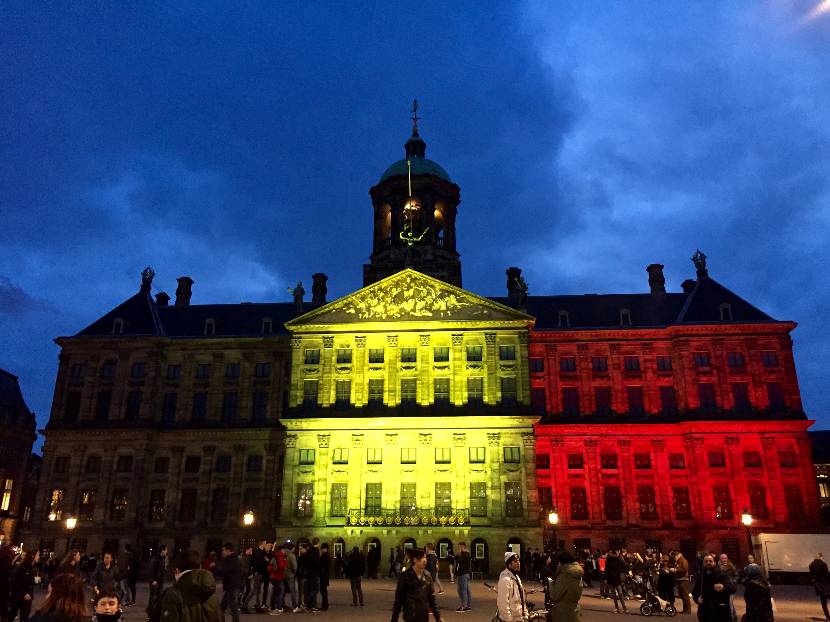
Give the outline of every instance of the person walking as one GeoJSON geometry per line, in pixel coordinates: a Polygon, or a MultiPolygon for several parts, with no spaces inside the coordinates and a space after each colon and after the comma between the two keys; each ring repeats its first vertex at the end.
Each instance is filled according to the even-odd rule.
{"type": "Polygon", "coordinates": [[[699,622],[731,622],[733,618],[730,603],[730,597],[735,591],[735,587],[725,572],[716,563],[714,556],[710,554],[703,557],[703,569],[695,584],[693,591],[693,596],[698,605],[697,615],[699,622]]]}
{"type": "Polygon", "coordinates": [[[448,547],[447,554],[446,558],[449,572],[449,577],[450,583],[455,583],[455,556],[453,552],[452,547],[448,547]]]}
{"type": "Polygon", "coordinates": [[[329,548],[327,543],[323,543],[320,548],[320,554],[319,565],[320,569],[319,578],[319,583],[321,598],[321,605],[320,609],[324,611],[329,609],[328,590],[330,581],[331,567],[331,557],[329,553],[329,548]]]}
{"type": "Polygon", "coordinates": [[[244,604],[249,597],[252,589],[252,565],[253,547],[246,547],[241,556],[239,556],[241,570],[243,581],[243,586],[239,601],[240,609],[241,613],[249,613],[248,609],[244,604]]]}
{"type": "Polygon", "coordinates": [[[404,622],[428,622],[430,611],[437,622],[442,622],[443,620],[436,602],[434,584],[430,575],[426,570],[426,556],[424,550],[413,547],[407,551],[410,563],[408,568],[399,575],[397,583],[392,613],[391,622],[397,622],[402,612],[404,622]]]}
{"type": "Polygon", "coordinates": [[[11,590],[10,607],[8,620],[14,621],[19,612],[20,622],[27,622],[33,605],[35,580],[35,566],[39,560],[39,552],[32,553],[26,550],[17,565],[12,569],[10,586],[11,590]]]}
{"type": "Polygon", "coordinates": [[[823,559],[823,554],[819,552],[809,566],[809,573],[816,592],[819,597],[825,620],[830,621],[830,613],[828,613],[828,607],[827,603],[830,596],[830,571],[827,564],[823,559]]]}
{"type": "Polygon", "coordinates": [[[429,542],[426,546],[427,565],[425,569],[429,572],[433,579],[434,583],[438,590],[438,594],[444,593],[444,591],[438,576],[439,570],[439,560],[435,550],[435,545],[429,542]]]}
{"type": "Polygon", "coordinates": [[[682,614],[691,615],[692,609],[690,584],[689,575],[689,564],[681,552],[671,552],[670,557],[673,564],[671,568],[675,583],[677,594],[683,604],[683,608],[680,613],[682,614]]]}
{"type": "Polygon", "coordinates": [[[525,591],[519,574],[521,570],[521,561],[519,555],[511,551],[504,553],[505,568],[500,574],[497,586],[497,599],[498,617],[501,622],[526,622],[529,616],[526,602],[525,591]]]}
{"type": "Polygon", "coordinates": [[[472,572],[471,567],[471,555],[466,551],[466,542],[459,542],[459,552],[455,559],[456,569],[455,573],[457,582],[457,591],[459,598],[460,604],[456,611],[471,611],[471,596],[469,584],[472,572]]]}
{"type": "Polygon", "coordinates": [[[774,622],[774,617],[770,585],[764,578],[760,567],[756,564],[750,564],[744,568],[744,586],[745,614],[742,618],[742,622],[774,622]]]}
{"type": "Polygon", "coordinates": [[[620,613],[620,606],[623,613],[627,613],[625,594],[623,586],[624,578],[627,573],[627,564],[616,550],[612,550],[607,553],[605,564],[605,578],[608,588],[610,597],[614,600],[615,613],[620,613]]]}
{"type": "Polygon", "coordinates": [[[131,606],[135,604],[136,593],[138,574],[138,565],[131,544],[127,543],[119,560],[118,564],[121,574],[121,588],[123,595],[123,606],[131,606]]]}
{"type": "Polygon", "coordinates": [[[152,558],[150,566],[150,591],[147,609],[148,613],[158,608],[159,603],[168,571],[167,545],[161,545],[157,555],[152,558]]]}
{"type": "Polygon", "coordinates": [[[239,622],[239,599],[243,584],[242,567],[238,556],[232,543],[225,543],[221,550],[221,559],[216,565],[216,573],[222,579],[223,587],[223,594],[221,602],[221,608],[224,618],[224,612],[230,608],[232,622],[239,622]]]}
{"type": "Polygon", "coordinates": [[[356,545],[347,557],[346,562],[346,574],[349,579],[353,602],[352,606],[364,606],[364,601],[361,582],[366,566],[366,560],[356,545]]]}
{"type": "Polygon", "coordinates": [[[213,575],[210,571],[201,568],[199,553],[193,550],[185,550],[179,552],[172,561],[174,580],[173,586],[164,592],[161,602],[161,610],[160,619],[166,622],[223,622],[224,618],[216,592],[216,584],[213,575]]]}
{"type": "Polygon", "coordinates": [[[558,551],[557,557],[559,565],[550,590],[551,610],[551,622],[581,622],[581,611],[579,603],[582,595],[582,586],[584,571],[573,555],[567,551],[558,551]]]}
{"type": "Polygon", "coordinates": [[[114,561],[113,555],[109,552],[105,552],[93,575],[93,583],[95,593],[117,593],[120,588],[120,578],[119,570],[114,561]]]}
{"type": "Polygon", "coordinates": [[[50,589],[43,603],[33,616],[29,618],[30,622],[88,622],[89,616],[87,609],[87,599],[84,582],[80,576],[70,572],[56,574],[50,583],[50,589]]]}

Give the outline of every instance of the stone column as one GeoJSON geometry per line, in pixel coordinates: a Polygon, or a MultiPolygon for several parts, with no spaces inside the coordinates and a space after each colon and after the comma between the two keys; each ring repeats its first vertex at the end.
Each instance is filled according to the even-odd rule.
{"type": "Polygon", "coordinates": [[[484,391],[484,403],[490,405],[497,404],[499,401],[500,389],[498,375],[498,365],[499,367],[498,352],[496,346],[496,333],[488,332],[485,335],[485,351],[484,359],[486,367],[486,377],[484,391]]]}
{"type": "Polygon", "coordinates": [[[400,401],[400,391],[398,375],[399,365],[398,334],[391,334],[386,336],[387,346],[385,356],[386,380],[387,402],[389,406],[397,405],[400,401]]]}
{"type": "Polygon", "coordinates": [[[418,403],[421,405],[429,405],[432,401],[431,370],[432,360],[430,346],[430,334],[419,334],[418,368],[417,380],[418,386],[418,403]]]}
{"type": "Polygon", "coordinates": [[[504,518],[503,495],[503,479],[501,476],[502,468],[500,432],[494,432],[492,433],[487,433],[488,447],[488,457],[490,476],[490,498],[488,515],[492,524],[495,525],[502,523],[504,518]]]}
{"type": "Polygon", "coordinates": [[[452,341],[451,360],[450,365],[451,391],[450,400],[453,405],[459,406],[464,404],[464,397],[466,374],[461,371],[465,369],[464,342],[464,334],[452,334],[452,341]]]}
{"type": "Polygon", "coordinates": [[[366,340],[366,336],[355,336],[355,348],[353,354],[353,365],[352,365],[354,381],[353,392],[355,406],[362,406],[367,404],[367,392],[366,369],[367,363],[366,340]]]}
{"type": "Polygon", "coordinates": [[[292,371],[289,392],[289,406],[301,406],[303,402],[303,379],[301,371],[303,362],[303,350],[302,352],[303,338],[300,336],[292,336],[290,344],[291,350],[291,362],[290,367],[292,371]]]}
{"type": "Polygon", "coordinates": [[[314,496],[313,506],[314,510],[314,526],[323,528],[326,524],[330,505],[329,506],[330,489],[328,477],[330,466],[329,448],[330,438],[330,434],[326,433],[317,434],[318,448],[318,454],[315,465],[314,496]]]}

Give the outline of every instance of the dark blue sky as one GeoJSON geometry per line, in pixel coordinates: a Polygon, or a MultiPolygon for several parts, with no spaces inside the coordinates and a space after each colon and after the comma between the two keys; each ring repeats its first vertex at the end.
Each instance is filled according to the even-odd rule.
{"type": "Polygon", "coordinates": [[[794,319],[797,366],[808,415],[830,427],[830,395],[827,391],[830,215],[830,2],[771,0],[721,3],[610,3],[507,3],[457,2],[300,3],[301,9],[278,3],[4,3],[0,36],[0,365],[20,376],[26,398],[43,425],[48,418],[58,353],[53,337],[75,333],[137,290],[143,266],[154,266],[156,287],[173,294],[177,275],[195,279],[193,303],[288,300],[287,287],[319,270],[329,274],[329,299],[357,289],[371,245],[371,206],[367,192],[389,163],[402,157],[411,100],[418,97],[428,156],[442,164],[463,190],[458,225],[466,289],[501,296],[507,265],[522,266],[532,294],[647,291],[646,264],[664,262],[670,290],[694,274],[689,258],[698,246],[709,255],[711,275],[778,319],[794,319]]]}

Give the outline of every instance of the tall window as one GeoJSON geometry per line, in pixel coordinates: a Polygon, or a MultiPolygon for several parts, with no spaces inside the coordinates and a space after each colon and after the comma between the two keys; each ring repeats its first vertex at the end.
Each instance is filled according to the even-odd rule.
{"type": "Polygon", "coordinates": [[[483,378],[479,377],[467,377],[467,400],[469,405],[479,405],[483,404],[483,378]]]}
{"type": "Polygon", "coordinates": [[[319,364],[320,360],[320,349],[305,349],[304,354],[304,364],[309,365],[314,365],[319,364]]]}
{"type": "Polygon", "coordinates": [[[785,408],[785,402],[781,383],[775,382],[769,382],[767,385],[768,402],[771,409],[778,410],[785,408]]]}
{"type": "Polygon", "coordinates": [[[451,448],[443,448],[439,447],[435,449],[435,464],[451,464],[451,448]]]}
{"type": "Polygon", "coordinates": [[[168,392],[164,394],[162,409],[162,423],[169,424],[175,423],[178,394],[175,392],[168,392]]]}
{"type": "Polygon", "coordinates": [[[760,452],[756,451],[743,451],[743,458],[744,466],[748,468],[758,468],[762,466],[762,460],[760,452]]]}
{"type": "Polygon", "coordinates": [[[413,363],[417,362],[417,348],[407,347],[409,348],[401,348],[400,351],[401,363],[413,363]]]}
{"type": "Polygon", "coordinates": [[[510,517],[521,517],[523,514],[522,487],[522,482],[504,482],[505,504],[505,516],[510,517]]]}
{"type": "Polygon", "coordinates": [[[751,405],[747,383],[740,382],[738,383],[732,383],[731,387],[734,406],[736,412],[744,414],[751,412],[751,405]]]}
{"type": "Polygon", "coordinates": [[[379,516],[382,512],[382,483],[367,483],[366,485],[365,504],[364,513],[369,516],[379,516]]]}
{"type": "Polygon", "coordinates": [[[769,516],[769,511],[766,498],[766,491],[763,485],[756,483],[752,483],[748,485],[749,507],[752,516],[759,519],[767,519],[769,516]]]}
{"type": "Polygon", "coordinates": [[[435,482],[435,514],[438,516],[447,516],[452,514],[452,505],[451,482],[435,482]]]}
{"type": "Polygon", "coordinates": [[[671,357],[667,355],[660,355],[656,357],[656,366],[658,371],[662,371],[664,372],[672,370],[672,364],[671,357]]]}
{"type": "Polygon", "coordinates": [[[199,363],[201,364],[197,364],[195,371],[195,378],[198,380],[206,380],[210,378],[210,364],[199,363]]]}
{"type": "Polygon", "coordinates": [[[761,357],[762,363],[764,367],[778,367],[778,362],[777,353],[774,351],[769,350],[761,352],[761,357]]]}
{"type": "Polygon", "coordinates": [[[727,352],[727,363],[730,368],[737,369],[743,369],[745,366],[745,360],[743,354],[740,352],[727,352]]]}
{"type": "Polygon", "coordinates": [[[414,516],[417,512],[416,483],[412,482],[402,482],[400,490],[400,512],[401,516],[414,516]]]}
{"type": "Polygon", "coordinates": [[[700,368],[706,368],[710,367],[710,357],[708,352],[698,351],[693,354],[693,360],[695,367],[700,368]]]}
{"type": "Polygon", "coordinates": [[[634,453],[634,465],[635,469],[642,470],[647,470],[651,468],[651,457],[649,453],[634,453]]]}
{"type": "Polygon", "coordinates": [[[93,455],[92,456],[88,456],[85,464],[84,471],[87,475],[88,474],[100,473],[101,469],[101,457],[93,455]]]}
{"type": "Polygon", "coordinates": [[[301,518],[313,516],[313,484],[309,483],[296,484],[296,506],[295,515],[301,518]]]}
{"type": "Polygon", "coordinates": [[[709,411],[713,411],[716,407],[714,387],[711,383],[699,383],[698,388],[700,407],[702,410],[709,411]]]}
{"type": "Polygon", "coordinates": [[[534,414],[539,416],[543,416],[547,413],[546,396],[546,391],[544,387],[531,387],[531,404],[534,414]]]}
{"type": "Polygon", "coordinates": [[[136,362],[131,366],[130,375],[131,379],[142,379],[145,375],[145,362],[136,362]]]}
{"type": "Polygon", "coordinates": [[[14,482],[14,479],[7,478],[3,480],[0,480],[3,484],[2,490],[0,490],[0,494],[2,494],[2,498],[0,498],[0,511],[8,511],[10,508],[14,482]]]}
{"type": "Polygon", "coordinates": [[[486,447],[470,447],[468,451],[469,451],[469,463],[484,463],[486,460],[486,447]]]}
{"type": "Polygon", "coordinates": [[[223,396],[222,413],[222,421],[225,423],[232,423],[237,419],[238,401],[238,393],[234,391],[232,392],[225,392],[223,396]]]}
{"type": "Polygon", "coordinates": [[[382,464],[383,458],[383,452],[382,448],[367,448],[367,464],[382,464]]]}
{"type": "Polygon", "coordinates": [[[129,391],[127,396],[127,400],[125,416],[126,420],[134,421],[139,418],[140,411],[143,394],[140,390],[129,391]]]}
{"type": "Polygon", "coordinates": [[[540,487],[537,489],[538,505],[540,510],[548,510],[553,508],[553,500],[552,491],[551,487],[548,486],[544,487],[540,487]]]}
{"type": "Polygon", "coordinates": [[[472,345],[466,347],[466,358],[468,362],[481,362],[483,349],[481,345],[472,345]]]}
{"type": "Polygon", "coordinates": [[[689,489],[686,487],[672,487],[673,499],[673,508],[676,519],[681,520],[688,520],[692,518],[689,489]]]}
{"type": "Polygon", "coordinates": [[[413,406],[417,404],[417,379],[413,378],[405,378],[401,380],[401,406],[413,406]]]}
{"type": "Polygon", "coordinates": [[[707,455],[708,459],[708,466],[711,468],[724,468],[726,465],[725,460],[725,456],[724,452],[720,451],[709,451],[707,455]]]}
{"type": "Polygon", "coordinates": [[[779,460],[779,466],[783,468],[793,468],[797,466],[796,455],[794,451],[788,450],[782,450],[778,452],[779,460]]]}
{"type": "Polygon", "coordinates": [[[576,372],[576,357],[570,356],[564,356],[560,358],[560,371],[565,372],[576,372]]]}
{"type": "Polygon", "coordinates": [[[198,474],[201,470],[201,456],[186,456],[184,464],[184,472],[187,474],[198,474]]]}
{"type": "Polygon", "coordinates": [[[515,360],[516,356],[516,349],[514,345],[500,345],[499,348],[499,359],[503,361],[510,361],[515,360]]]}
{"type": "Polygon", "coordinates": [[[644,406],[643,386],[626,386],[626,392],[628,404],[628,415],[637,416],[643,415],[645,411],[644,406]]]}
{"type": "Polygon", "coordinates": [[[631,372],[635,372],[640,371],[640,361],[638,356],[634,355],[628,355],[624,357],[624,370],[631,372]]]}
{"type": "Polygon", "coordinates": [[[659,386],[659,392],[661,408],[661,413],[665,416],[672,416],[676,415],[678,410],[677,403],[676,393],[673,386],[659,386]]]}
{"type": "Polygon", "coordinates": [[[303,385],[303,405],[306,407],[316,407],[318,403],[318,380],[304,380],[303,385]]]}
{"type": "Polygon", "coordinates": [[[213,488],[211,507],[211,521],[215,523],[223,523],[227,520],[228,512],[228,489],[224,487],[213,488]]]}
{"type": "Polygon", "coordinates": [[[131,473],[133,470],[133,456],[129,455],[122,455],[117,457],[116,464],[116,473],[131,473]]]}
{"type": "Polygon", "coordinates": [[[621,489],[617,486],[605,486],[603,490],[603,497],[606,519],[616,521],[622,520],[623,516],[623,507],[621,489]]]}
{"type": "Polygon", "coordinates": [[[579,395],[576,387],[562,387],[562,394],[563,414],[567,416],[578,416],[580,412],[579,403],[579,395]]]}
{"type": "Polygon", "coordinates": [[[335,387],[335,407],[339,409],[344,409],[348,407],[351,401],[351,380],[336,380],[335,387]]]}
{"type": "Polygon", "coordinates": [[[587,495],[585,487],[571,487],[570,492],[571,516],[571,520],[588,520],[588,515],[587,495]]]}
{"type": "Polygon", "coordinates": [[[713,486],[713,497],[714,501],[716,518],[722,520],[731,520],[733,517],[733,512],[731,494],[729,487],[726,485],[713,486]]]}
{"type": "Polygon", "coordinates": [[[239,378],[240,374],[240,363],[229,363],[225,365],[225,378],[230,379],[235,379],[239,378]]]}
{"type": "Polygon", "coordinates": [[[163,522],[165,519],[166,511],[165,500],[166,490],[161,489],[150,490],[150,499],[148,517],[148,521],[152,523],[163,522]]]}
{"type": "Polygon", "coordinates": [[[584,467],[584,457],[582,453],[569,453],[567,456],[567,464],[569,470],[582,470],[584,467]]]}
{"type": "Polygon", "coordinates": [[[191,418],[193,422],[202,422],[206,420],[207,414],[207,402],[208,392],[195,392],[193,398],[191,418]]]}
{"type": "Polygon", "coordinates": [[[540,357],[532,357],[529,359],[530,371],[534,373],[539,373],[544,371],[544,359],[540,357]]]}
{"type": "Polygon", "coordinates": [[[253,392],[252,407],[252,415],[251,417],[253,421],[259,423],[263,422],[267,419],[268,401],[268,394],[266,391],[258,390],[253,392]]]}
{"type": "Polygon", "coordinates": [[[487,482],[470,482],[470,515],[474,517],[487,517],[487,482]]]}
{"type": "Polygon", "coordinates": [[[503,449],[504,463],[520,463],[520,447],[516,446],[505,446],[503,449]]]}
{"type": "Polygon", "coordinates": [[[595,411],[597,415],[611,415],[612,405],[611,391],[610,387],[595,387],[594,389],[595,405],[595,411]]]}
{"type": "Polygon", "coordinates": [[[64,414],[64,420],[68,422],[76,422],[79,418],[81,398],[81,393],[77,391],[71,391],[67,393],[64,414]]]}
{"type": "Polygon", "coordinates": [[[115,374],[116,361],[111,359],[105,361],[102,366],[100,374],[102,379],[112,379],[115,374]]]}
{"type": "Polygon", "coordinates": [[[383,404],[383,379],[370,379],[368,382],[368,405],[371,407],[381,407],[383,404]]]}
{"type": "Polygon", "coordinates": [[[215,466],[215,473],[230,473],[232,466],[232,455],[221,454],[217,456],[215,466]]]}
{"type": "Polygon", "coordinates": [[[96,402],[95,417],[96,421],[106,421],[109,417],[111,399],[112,391],[102,391],[98,393],[96,402]]]}
{"type": "Polygon", "coordinates": [[[336,354],[336,360],[337,364],[351,364],[352,362],[353,352],[351,348],[338,348],[336,354]]]}
{"type": "Polygon", "coordinates": [[[110,521],[122,521],[126,520],[127,505],[128,503],[126,488],[114,488],[110,508],[110,521]]]}
{"type": "Polygon", "coordinates": [[[171,364],[167,366],[166,373],[166,378],[169,380],[178,380],[181,376],[181,364],[171,364]]]}
{"type": "Polygon", "coordinates": [[[266,362],[260,362],[255,364],[255,377],[261,379],[270,377],[271,373],[271,364],[266,362]]]}
{"type": "Polygon", "coordinates": [[[652,486],[640,485],[642,486],[638,486],[638,498],[640,518],[642,520],[654,521],[658,519],[655,490],[652,486]]]}
{"type": "Polygon", "coordinates": [[[400,458],[401,464],[415,464],[417,461],[417,450],[414,448],[401,448],[401,454],[400,458]]]}
{"type": "Polygon", "coordinates": [[[675,470],[679,470],[686,469],[686,465],[685,456],[683,453],[670,453],[668,457],[669,464],[669,468],[675,470]]]}
{"type": "Polygon", "coordinates": [[[311,465],[315,463],[315,449],[311,448],[312,449],[307,448],[305,449],[299,449],[299,465],[311,465]]]}
{"type": "Polygon", "coordinates": [[[167,456],[160,456],[155,459],[154,464],[154,474],[165,474],[169,472],[170,462],[170,458],[167,456]]]}
{"type": "Polygon", "coordinates": [[[67,473],[69,465],[69,456],[59,456],[55,458],[53,466],[53,473],[58,474],[63,474],[67,473]]]}
{"type": "Polygon", "coordinates": [[[592,359],[592,370],[595,372],[608,372],[608,361],[607,357],[603,356],[593,356],[592,359]]]}
{"type": "Polygon", "coordinates": [[[616,470],[618,467],[618,457],[616,453],[612,453],[602,453],[600,457],[600,461],[601,469],[608,470],[616,470]]]}
{"type": "Polygon", "coordinates": [[[800,520],[806,518],[806,513],[803,500],[803,497],[798,486],[788,485],[784,487],[785,504],[787,508],[788,516],[789,520],[800,520]]]}
{"type": "Polygon", "coordinates": [[[54,488],[50,490],[49,503],[49,520],[61,520],[63,515],[62,512],[63,506],[64,490],[60,488],[54,488]]]}
{"type": "Polygon", "coordinates": [[[434,378],[434,398],[436,406],[449,406],[450,402],[450,378],[434,378]]]}
{"type": "Polygon", "coordinates": [[[550,470],[550,454],[541,452],[536,454],[535,461],[537,470],[550,470]]]}
{"type": "Polygon", "coordinates": [[[434,362],[449,362],[449,347],[440,346],[434,348],[433,354],[433,358],[434,362]]]}
{"type": "Polygon", "coordinates": [[[369,351],[369,364],[380,364],[384,363],[384,348],[370,348],[369,351]]]}
{"type": "Polygon", "coordinates": [[[85,489],[80,491],[78,518],[80,520],[93,520],[95,507],[96,493],[95,489],[85,489]]]}
{"type": "Polygon", "coordinates": [[[246,461],[246,472],[251,473],[258,473],[262,472],[263,462],[263,456],[259,454],[253,454],[247,456],[246,461]]]}
{"type": "Polygon", "coordinates": [[[348,464],[349,460],[349,448],[334,448],[332,455],[332,462],[335,464],[348,464]]]}
{"type": "Polygon", "coordinates": [[[347,498],[347,483],[333,483],[331,488],[330,515],[333,517],[342,517],[346,515],[348,499],[347,498]]]}
{"type": "Polygon", "coordinates": [[[501,403],[504,405],[515,405],[517,396],[516,385],[516,377],[500,377],[501,399],[501,403]]]}

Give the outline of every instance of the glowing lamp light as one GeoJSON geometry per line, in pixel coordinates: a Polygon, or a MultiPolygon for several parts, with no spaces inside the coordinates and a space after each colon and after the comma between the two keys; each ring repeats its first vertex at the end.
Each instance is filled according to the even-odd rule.
{"type": "Polygon", "coordinates": [[[555,511],[551,511],[548,515],[548,520],[549,524],[554,525],[558,524],[559,518],[559,514],[555,511]]]}
{"type": "Polygon", "coordinates": [[[57,520],[57,516],[56,512],[50,512],[48,516],[48,520],[51,522],[53,522],[57,520]]]}
{"type": "Polygon", "coordinates": [[[741,521],[744,526],[748,528],[752,525],[753,519],[752,515],[749,513],[748,509],[744,509],[743,513],[741,515],[741,521]]]}
{"type": "Polygon", "coordinates": [[[248,510],[242,517],[243,523],[246,526],[250,526],[254,524],[255,520],[255,516],[252,510],[248,510]]]}
{"type": "Polygon", "coordinates": [[[65,521],[65,525],[67,529],[71,531],[72,530],[76,527],[77,523],[77,518],[73,517],[67,517],[65,521]]]}

